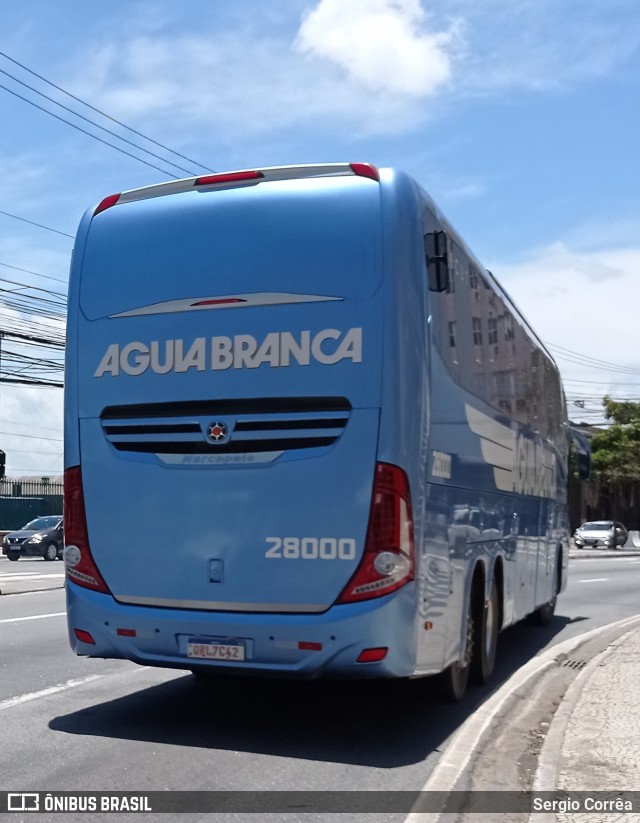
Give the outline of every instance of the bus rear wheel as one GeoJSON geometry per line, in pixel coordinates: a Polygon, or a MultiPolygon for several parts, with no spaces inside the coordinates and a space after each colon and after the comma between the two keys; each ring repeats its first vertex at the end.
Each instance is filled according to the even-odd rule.
{"type": "Polygon", "coordinates": [[[468,684],[474,644],[474,621],[472,611],[470,607],[467,622],[466,645],[462,661],[456,661],[439,675],[439,690],[442,697],[448,702],[459,702],[465,694],[468,684]]]}
{"type": "Polygon", "coordinates": [[[560,583],[562,570],[559,552],[556,561],[556,575],[553,595],[550,600],[540,606],[531,614],[529,619],[531,623],[540,626],[547,626],[553,618],[555,612],[557,601],[557,596],[560,589],[560,583]]]}
{"type": "Polygon", "coordinates": [[[499,620],[498,590],[494,579],[491,585],[489,597],[485,604],[481,601],[477,603],[478,613],[476,623],[478,627],[476,641],[474,645],[470,668],[470,678],[473,683],[479,685],[486,683],[493,673],[496,661],[499,620]]]}

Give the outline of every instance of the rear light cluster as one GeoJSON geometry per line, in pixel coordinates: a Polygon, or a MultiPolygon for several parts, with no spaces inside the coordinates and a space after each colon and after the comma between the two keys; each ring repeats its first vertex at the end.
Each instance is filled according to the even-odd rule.
{"type": "Polygon", "coordinates": [[[375,472],[374,487],[365,548],[359,566],[338,599],[336,603],[350,603],[387,595],[414,579],[414,555],[413,520],[408,480],[403,470],[390,464],[378,463],[375,472]]]}
{"type": "Polygon", "coordinates": [[[64,506],[65,548],[64,555],[66,576],[78,585],[106,594],[110,592],[93,559],[89,546],[81,472],[80,467],[73,467],[66,470],[64,476],[64,506]]]}

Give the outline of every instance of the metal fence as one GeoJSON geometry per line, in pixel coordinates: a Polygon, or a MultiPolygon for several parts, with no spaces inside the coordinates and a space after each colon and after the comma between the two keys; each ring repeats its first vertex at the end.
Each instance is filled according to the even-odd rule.
{"type": "Polygon", "coordinates": [[[0,531],[5,531],[19,529],[32,519],[39,516],[52,515],[61,515],[63,511],[63,482],[53,481],[46,478],[38,480],[24,480],[8,478],[3,478],[0,482],[0,531]]]}

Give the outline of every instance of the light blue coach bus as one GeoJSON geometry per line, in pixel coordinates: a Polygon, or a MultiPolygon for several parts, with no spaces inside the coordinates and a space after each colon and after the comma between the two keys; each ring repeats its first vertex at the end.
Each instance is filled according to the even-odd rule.
{"type": "Polygon", "coordinates": [[[484,270],[426,193],[403,172],[362,163],[338,163],[213,174],[111,195],[84,216],[78,231],[70,278],[65,401],[65,554],[70,642],[77,653],[208,673],[217,670],[296,677],[410,677],[439,674],[448,696],[459,700],[470,681],[484,682],[493,670],[499,631],[530,614],[546,623],[566,582],[568,552],[566,419],[563,393],[555,363],[490,273],[484,270]]]}

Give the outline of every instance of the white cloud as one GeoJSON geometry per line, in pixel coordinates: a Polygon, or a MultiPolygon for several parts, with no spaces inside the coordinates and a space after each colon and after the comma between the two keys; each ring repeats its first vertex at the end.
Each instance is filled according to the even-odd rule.
{"type": "Polygon", "coordinates": [[[6,473],[7,477],[28,476],[44,476],[57,477],[63,474],[63,446],[62,439],[63,417],[63,391],[57,388],[36,388],[3,384],[0,408],[2,423],[2,448],[6,454],[6,473]]]}
{"type": "Polygon", "coordinates": [[[380,91],[374,98],[358,84],[339,81],[332,64],[320,71],[317,61],[305,60],[286,43],[267,38],[257,41],[237,32],[213,41],[209,35],[152,37],[138,36],[123,42],[116,53],[109,45],[96,51],[96,70],[85,73],[82,87],[76,89],[80,96],[97,101],[99,107],[132,124],[146,123],[143,132],[163,134],[164,140],[178,146],[188,132],[211,133],[211,146],[225,144],[231,147],[241,138],[244,142],[268,134],[288,134],[294,129],[312,129],[317,137],[324,129],[333,139],[338,131],[350,139],[355,134],[391,134],[413,130],[426,114],[405,98],[380,91]]]}
{"type": "Polygon", "coordinates": [[[173,144],[185,146],[185,134],[208,130],[214,151],[271,134],[282,140],[299,130],[344,141],[372,135],[410,134],[440,110],[470,95],[508,96],[523,89],[533,92],[566,87],[611,71],[632,54],[640,39],[640,28],[623,8],[630,0],[611,0],[623,9],[616,16],[599,9],[567,17],[552,0],[442,0],[438,4],[424,0],[314,0],[301,20],[288,11],[273,21],[270,8],[257,15],[236,15],[231,23],[218,30],[214,18],[195,29],[136,15],[121,18],[120,28],[100,43],[96,34],[69,68],[67,86],[105,110],[173,144]]]}
{"type": "Polygon", "coordinates": [[[290,15],[287,28],[280,24],[265,28],[263,16],[239,18],[221,32],[205,26],[196,31],[160,26],[133,18],[101,43],[95,38],[67,69],[66,87],[131,125],[145,124],[141,131],[163,135],[163,139],[174,144],[188,132],[210,131],[212,145],[231,144],[271,133],[282,135],[299,128],[351,140],[354,136],[411,132],[432,113],[434,99],[441,98],[452,82],[453,63],[460,48],[459,27],[448,19],[436,27],[418,0],[319,0],[300,22],[290,15]]]}
{"type": "Polygon", "coordinates": [[[436,33],[426,30],[427,16],[418,0],[350,0],[349,4],[341,0],[322,0],[315,9],[306,15],[299,30],[295,46],[298,51],[328,60],[338,65],[350,80],[375,91],[419,97],[430,96],[440,91],[451,79],[452,52],[456,44],[455,28],[436,33]]]}
{"type": "Polygon", "coordinates": [[[574,352],[592,361],[591,366],[568,361],[558,356],[558,364],[564,377],[601,381],[612,385],[621,379],[637,383],[640,389],[640,374],[623,376],[613,368],[596,368],[596,361],[603,361],[617,367],[640,370],[640,353],[637,342],[637,308],[640,303],[640,246],[621,247],[595,251],[571,248],[561,244],[555,244],[531,255],[528,260],[517,264],[494,263],[493,270],[531,325],[544,342],[574,352]]]}

